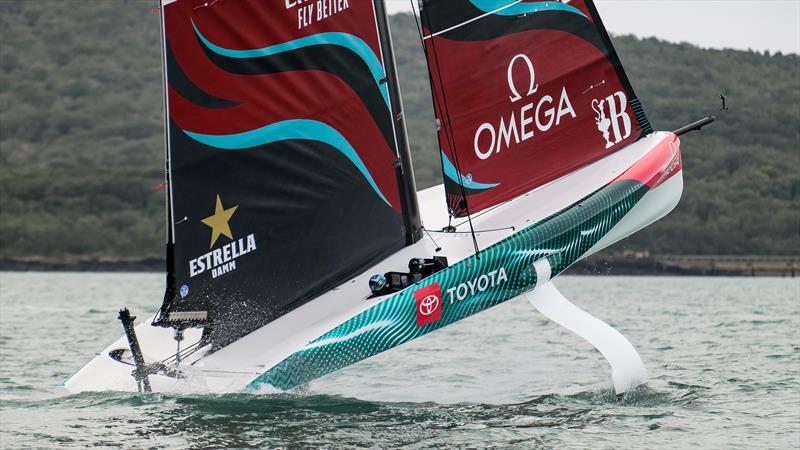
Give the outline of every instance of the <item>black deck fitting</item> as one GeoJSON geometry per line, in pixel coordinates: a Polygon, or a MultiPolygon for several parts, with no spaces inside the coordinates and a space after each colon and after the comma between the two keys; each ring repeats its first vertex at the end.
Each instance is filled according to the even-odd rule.
{"type": "Polygon", "coordinates": [[[135,332],[133,324],[136,317],[131,315],[128,308],[120,310],[118,318],[121,321],[129,344],[136,368],[132,373],[141,391],[143,386],[144,393],[148,393],[152,392],[148,376],[148,370],[145,364],[143,356],[135,332]]]}
{"type": "Polygon", "coordinates": [[[715,121],[717,117],[711,115],[692,123],[682,127],[678,129],[673,132],[675,135],[679,136],[692,131],[699,131],[705,126],[715,121]]]}

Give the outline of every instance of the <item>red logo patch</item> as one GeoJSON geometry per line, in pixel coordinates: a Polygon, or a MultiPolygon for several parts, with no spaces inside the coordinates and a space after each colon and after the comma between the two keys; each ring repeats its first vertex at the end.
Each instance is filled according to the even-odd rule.
{"type": "Polygon", "coordinates": [[[418,290],[413,293],[416,300],[416,312],[417,328],[433,322],[440,320],[442,315],[442,298],[440,285],[437,283],[418,290]]]}

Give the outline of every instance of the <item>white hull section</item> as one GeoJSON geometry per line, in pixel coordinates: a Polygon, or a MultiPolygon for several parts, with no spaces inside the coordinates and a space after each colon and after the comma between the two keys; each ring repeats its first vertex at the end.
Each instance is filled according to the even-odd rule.
{"type": "MultiPolygon", "coordinates": [[[[410,258],[437,254],[446,256],[452,265],[474,254],[473,242],[466,220],[452,223],[458,227],[455,233],[431,233],[436,242],[426,237],[415,244],[405,248],[356,277],[214,353],[208,354],[208,349],[201,349],[182,361],[179,368],[188,376],[183,380],[160,375],[149,376],[153,391],[219,393],[241,392],[254,379],[330,330],[385,300],[390,296],[369,299],[368,278],[374,274],[406,270],[410,258]]],[[[614,180],[646,155],[670,134],[655,133],[603,159],[504,204],[473,216],[473,223],[479,247],[486,248],[576,203],[614,180]]],[[[137,385],[131,374],[133,367],[110,358],[109,351],[129,348],[124,336],[106,348],[63,384],[70,392],[93,391],[137,391],[137,385]]],[[[627,236],[665,215],[678,203],[682,189],[681,173],[677,173],[662,184],[648,192],[633,208],[589,253],[597,251],[627,236]]],[[[176,349],[172,330],[150,326],[152,317],[138,323],[135,330],[147,364],[173,357],[176,349]]],[[[448,224],[443,185],[418,192],[423,222],[428,230],[439,230],[448,224]]],[[[186,348],[200,340],[200,330],[188,329],[181,347],[186,348]]],[[[549,283],[537,283],[538,288],[549,283]]]]}

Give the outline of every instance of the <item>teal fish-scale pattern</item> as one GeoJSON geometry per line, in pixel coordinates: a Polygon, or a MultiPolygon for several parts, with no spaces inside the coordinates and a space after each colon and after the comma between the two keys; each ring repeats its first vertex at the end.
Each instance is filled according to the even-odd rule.
{"type": "Polygon", "coordinates": [[[608,185],[573,205],[436,274],[374,306],[333,329],[261,375],[248,385],[245,390],[253,390],[266,383],[282,390],[287,390],[419,337],[520,295],[534,288],[538,279],[532,263],[547,256],[552,267],[553,277],[574,263],[617,224],[647,192],[647,185],[631,180],[621,180],[608,185]],[[435,283],[440,283],[443,296],[442,319],[421,327],[416,327],[416,302],[413,294],[416,290],[435,283]],[[460,301],[455,299],[452,303],[447,290],[502,268],[506,271],[507,280],[490,287],[481,293],[477,291],[460,301]]]}

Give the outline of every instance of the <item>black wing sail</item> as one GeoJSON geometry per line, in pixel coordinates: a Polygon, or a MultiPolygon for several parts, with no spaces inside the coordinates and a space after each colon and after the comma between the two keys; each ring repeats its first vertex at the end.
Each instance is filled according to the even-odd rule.
{"type": "Polygon", "coordinates": [[[155,325],[170,326],[204,325],[215,347],[229,343],[305,303],[359,273],[407,244],[410,209],[404,194],[404,178],[397,162],[405,149],[398,149],[397,126],[392,113],[393,103],[374,6],[369,2],[344,2],[347,7],[304,22],[303,5],[275,1],[247,0],[207,3],[203,0],[164,1],[163,11],[167,102],[171,246],[173,254],[168,256],[172,278],[155,325]]]}

